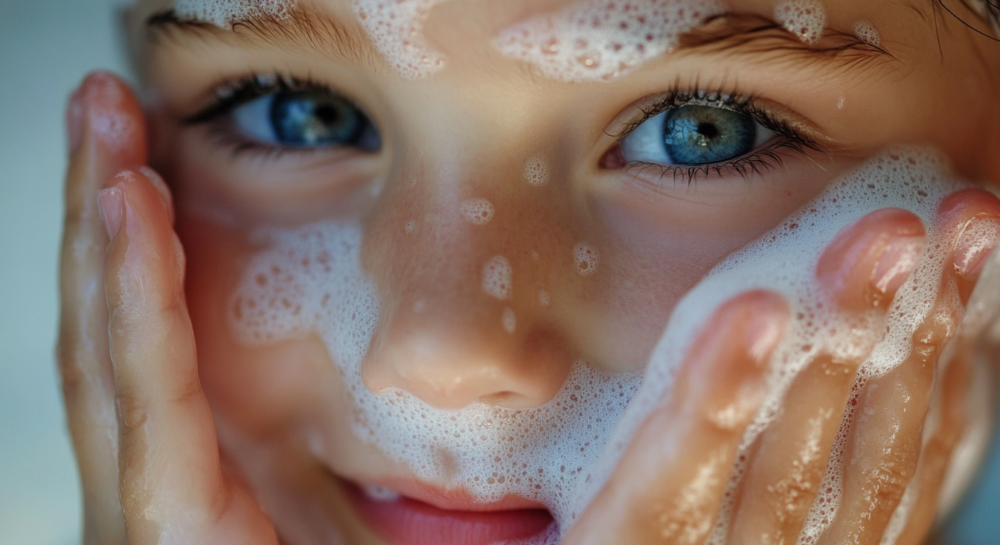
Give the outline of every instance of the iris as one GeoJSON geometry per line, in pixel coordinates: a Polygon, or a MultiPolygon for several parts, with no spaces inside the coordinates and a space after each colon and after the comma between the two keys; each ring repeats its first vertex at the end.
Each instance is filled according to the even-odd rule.
{"type": "Polygon", "coordinates": [[[681,165],[700,165],[716,163],[739,157],[753,151],[757,135],[757,124],[750,115],[726,109],[699,105],[688,105],[669,110],[664,119],[664,141],[667,153],[674,164],[681,165]]]}
{"type": "Polygon", "coordinates": [[[284,145],[298,147],[317,147],[339,145],[359,145],[370,124],[363,114],[350,102],[331,93],[317,90],[275,94],[270,110],[270,119],[277,141],[284,145]]]}

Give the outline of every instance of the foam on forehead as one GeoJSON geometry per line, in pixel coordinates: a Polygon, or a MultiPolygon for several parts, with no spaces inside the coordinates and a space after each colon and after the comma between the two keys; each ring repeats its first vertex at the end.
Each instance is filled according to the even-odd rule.
{"type": "MultiPolygon", "coordinates": [[[[946,242],[954,235],[934,227],[935,210],[945,195],[966,186],[951,180],[944,162],[929,150],[909,148],[886,152],[832,184],[826,192],[771,232],[725,260],[685,297],[675,310],[643,376],[610,374],[585,362],[577,362],[562,389],[550,403],[534,409],[510,410],[477,403],[459,411],[437,411],[403,390],[392,389],[376,394],[368,390],[361,379],[361,365],[380,315],[376,287],[360,267],[361,227],[353,224],[326,222],[300,228],[264,230],[260,236],[267,248],[251,260],[233,296],[229,321],[237,339],[250,344],[269,343],[317,332],[326,345],[355,411],[350,417],[355,435],[429,482],[466,489],[478,502],[493,502],[513,493],[546,504],[559,524],[537,543],[555,543],[581,514],[612,473],[640,424],[669,397],[674,375],[691,341],[717,307],[741,292],[762,288],[783,294],[794,310],[789,332],[773,357],[766,403],[744,439],[745,450],[776,416],[786,389],[801,368],[821,353],[845,356],[872,353],[861,369],[866,376],[876,376],[895,367],[909,354],[912,333],[939,295],[957,300],[952,292],[938,294],[942,270],[949,258],[946,242]],[[838,232],[873,211],[890,206],[913,211],[927,225],[928,249],[886,314],[848,315],[839,312],[813,277],[819,256],[838,232]]],[[[812,544],[839,503],[840,475],[834,470],[825,478],[821,500],[803,534],[802,544],[812,544]]],[[[725,543],[733,505],[725,502],[710,543],[725,543]]],[[[738,487],[744,467],[736,466],[729,490],[738,487]]],[[[507,316],[509,330],[517,326],[511,309],[507,316]]],[[[835,460],[844,453],[841,445],[833,454],[835,460]]],[[[570,264],[564,274],[576,275],[570,264]]]]}
{"type": "Polygon", "coordinates": [[[211,23],[221,28],[225,28],[237,21],[265,16],[281,18],[286,17],[296,0],[174,0],[174,12],[178,17],[211,23]]]}
{"type": "Polygon", "coordinates": [[[423,36],[424,23],[431,9],[444,0],[351,0],[351,5],[372,42],[397,73],[408,79],[418,79],[426,77],[440,70],[444,65],[444,57],[432,48],[423,36]]]}
{"type": "Polygon", "coordinates": [[[535,17],[504,30],[495,41],[495,47],[506,56],[525,61],[535,66],[547,77],[560,81],[577,82],[604,81],[617,78],[662,55],[676,46],[681,35],[700,25],[708,18],[725,12],[724,6],[715,0],[584,0],[554,13],[535,17]]]}

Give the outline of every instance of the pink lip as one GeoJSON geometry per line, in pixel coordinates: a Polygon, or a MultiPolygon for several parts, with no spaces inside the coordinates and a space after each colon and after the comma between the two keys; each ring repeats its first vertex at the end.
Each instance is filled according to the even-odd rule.
{"type": "Polygon", "coordinates": [[[397,500],[385,502],[373,500],[356,485],[347,482],[348,495],[360,517],[377,536],[392,545],[487,545],[503,542],[515,542],[528,539],[545,531],[554,523],[551,515],[541,504],[513,496],[492,504],[475,503],[465,490],[443,490],[414,481],[396,480],[373,483],[397,492],[402,496],[397,500]]]}

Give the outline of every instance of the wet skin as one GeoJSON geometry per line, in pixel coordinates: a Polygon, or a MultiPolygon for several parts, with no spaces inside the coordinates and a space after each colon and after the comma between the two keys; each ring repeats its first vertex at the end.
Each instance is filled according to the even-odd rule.
{"type": "MultiPolygon", "coordinates": [[[[326,219],[353,219],[365,225],[363,260],[382,297],[381,322],[363,371],[370,389],[402,388],[434,407],[455,408],[479,400],[507,407],[534,407],[549,401],[579,356],[612,370],[641,370],[677,300],[726,255],[765,233],[843,173],[890,144],[930,144],[948,154],[963,177],[1000,179],[998,107],[988,102],[995,88],[1000,51],[940,13],[936,35],[929,10],[848,1],[828,8],[830,32],[817,49],[840,46],[856,19],[874,22],[890,55],[864,48],[819,55],[780,29],[767,30],[754,47],[690,46],[611,84],[566,84],[544,80],[493,52],[486,37],[548,5],[526,2],[444,3],[427,21],[427,36],[450,59],[447,69],[425,81],[402,81],[371,52],[355,63],[298,42],[264,41],[250,30],[152,28],[143,49],[145,86],[151,98],[145,113],[120,84],[105,74],[91,77],[76,95],[63,274],[64,312],[60,361],[85,495],[87,541],[101,543],[155,543],[165,531],[188,543],[317,543],[342,532],[351,543],[378,542],[346,505],[339,477],[361,482],[413,477],[355,438],[346,417],[351,412],[323,344],[313,337],[252,350],[233,341],[226,324],[229,297],[254,246],[248,234],[261,225],[293,226],[326,219]],[[659,169],[614,167],[615,133],[638,114],[636,103],[676,83],[703,90],[748,92],[811,138],[820,150],[777,150],[783,163],[745,178],[733,171],[659,180],[659,169]],[[378,155],[346,150],[274,155],[232,152],[205,126],[182,123],[205,105],[219,80],[275,71],[320,80],[361,103],[383,134],[378,155]],[[478,281],[481,263],[494,254],[507,255],[525,283],[545,285],[556,303],[542,310],[532,289],[514,292],[519,329],[511,336],[499,324],[501,304],[483,295],[478,281]],[[470,229],[454,211],[471,197],[488,197],[498,210],[488,229],[470,229]],[[564,255],[582,239],[601,251],[600,273],[581,278],[564,255]],[[553,181],[534,189],[522,180],[524,163],[540,153],[548,158],[553,181]],[[150,139],[116,137],[97,130],[113,118],[150,139]],[[169,190],[152,173],[133,170],[150,163],[169,181],[169,190]],[[427,301],[425,312],[412,312],[416,301],[427,301]],[[101,343],[110,318],[111,344],[101,343]],[[107,277],[107,305],[99,287],[107,277]]],[[[766,355],[780,337],[788,310],[772,295],[753,292],[722,308],[686,360],[676,399],[648,422],[612,482],[566,541],[599,544],[629,534],[632,542],[699,543],[718,508],[721,484],[692,486],[692,475],[726,473],[756,402],[752,395],[726,427],[710,418],[759,381],[766,355]],[[669,443],[691,445],[677,456],[667,452],[669,443]]],[[[917,464],[938,349],[955,331],[943,322],[922,329],[923,357],[878,380],[913,393],[907,404],[892,395],[866,398],[887,417],[854,426],[852,447],[863,462],[847,473],[844,504],[823,542],[878,542],[911,474],[931,483],[917,503],[930,514],[946,461],[958,437],[937,434],[917,464]],[[902,431],[888,448],[859,440],[898,425],[902,431]]],[[[860,362],[819,360],[798,378],[788,403],[798,405],[761,438],[741,499],[734,541],[793,542],[810,507],[860,362]],[[820,454],[801,447],[812,436],[820,454]]],[[[831,247],[816,273],[847,309],[891,297],[897,281],[877,285],[871,271],[885,248],[923,235],[906,212],[870,216],[831,247]],[[844,252],[857,243],[872,251],[844,252]]],[[[1000,205],[988,193],[964,192],[941,211],[942,223],[1000,216],[1000,205]]],[[[366,47],[347,5],[330,1],[303,5],[318,17],[336,19],[360,48],[366,47]]],[[[969,374],[967,363],[951,366],[942,383],[944,399],[960,399],[969,374]]],[[[974,285],[979,261],[962,256],[947,273],[974,285]]],[[[738,2],[739,13],[769,17],[773,2],[738,2]]],[[[919,543],[930,516],[911,522],[900,543],[919,543]]],[[[160,6],[145,2],[136,9],[137,30],[160,6]]],[[[966,415],[949,413],[957,429],[966,415]]],[[[704,32],[729,31],[721,22],[704,32]]]]}

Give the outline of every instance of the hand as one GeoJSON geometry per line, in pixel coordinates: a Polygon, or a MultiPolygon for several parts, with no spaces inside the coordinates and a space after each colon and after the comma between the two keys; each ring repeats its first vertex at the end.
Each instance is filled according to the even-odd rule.
{"type": "MultiPolygon", "coordinates": [[[[966,190],[951,196],[941,206],[936,222],[952,236],[952,268],[945,268],[942,286],[955,285],[957,290],[942,289],[934,308],[913,335],[913,351],[901,365],[884,375],[866,381],[857,372],[875,344],[871,342],[852,357],[823,355],[808,364],[788,389],[781,413],[743,455],[738,450],[763,396],[762,383],[767,361],[786,328],[789,310],[777,295],[760,292],[744,294],[720,307],[688,352],[668,403],[646,420],[609,482],[566,537],[571,545],[628,543],[702,545],[718,520],[737,455],[745,456],[743,479],[728,504],[733,508],[727,544],[795,545],[808,522],[821,531],[809,535],[819,545],[874,544],[897,535],[898,545],[921,544],[935,519],[945,471],[968,417],[965,409],[972,371],[971,354],[980,330],[957,332],[963,309],[946,296],[957,292],[962,305],[967,304],[992,245],[982,245],[975,227],[1000,228],[1000,201],[983,190],[966,190]],[[836,471],[843,477],[838,506],[826,504],[826,479],[836,471]],[[892,517],[905,496],[910,508],[908,517],[892,517]],[[942,349],[958,334],[952,358],[942,358],[942,349]],[[932,405],[939,418],[934,428],[925,430],[932,405]]],[[[926,239],[920,219],[903,210],[885,209],[871,214],[839,235],[820,260],[816,276],[845,311],[876,307],[884,311],[910,273],[926,239]]]]}
{"type": "Polygon", "coordinates": [[[62,311],[58,355],[66,409],[84,491],[84,542],[90,544],[278,544],[275,529],[250,494],[223,471],[211,413],[199,380],[195,342],[184,295],[184,254],[172,225],[174,212],[170,192],[156,173],[144,166],[147,160],[146,132],[140,106],[124,84],[108,74],[93,74],[73,96],[69,113],[71,157],[66,187],[66,215],[61,268],[62,311]]]}

